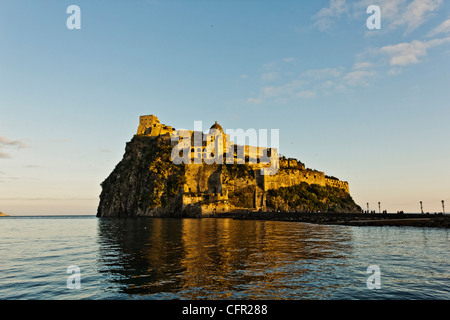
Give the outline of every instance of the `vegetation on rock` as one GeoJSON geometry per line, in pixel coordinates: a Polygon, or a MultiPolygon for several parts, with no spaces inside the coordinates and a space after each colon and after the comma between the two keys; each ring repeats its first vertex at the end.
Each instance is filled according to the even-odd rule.
{"type": "Polygon", "coordinates": [[[311,211],[316,212],[360,212],[361,208],[355,203],[350,195],[341,189],[329,186],[322,186],[315,184],[309,184],[302,182],[301,184],[290,187],[282,187],[278,189],[269,190],[266,197],[268,209],[284,211],[290,211],[307,212],[311,211]]]}

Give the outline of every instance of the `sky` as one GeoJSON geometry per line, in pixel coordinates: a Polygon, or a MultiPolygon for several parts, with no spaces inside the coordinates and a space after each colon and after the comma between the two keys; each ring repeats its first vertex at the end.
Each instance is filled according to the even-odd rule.
{"type": "Polygon", "coordinates": [[[202,121],[205,131],[216,121],[225,129],[279,129],[279,153],[301,160],[308,168],[316,169],[349,182],[351,195],[361,207],[378,211],[378,201],[382,210],[420,212],[419,200],[423,202],[425,212],[442,212],[442,199],[450,210],[450,0],[330,0],[316,1],[216,0],[164,1],[0,0],[0,211],[10,215],[96,214],[102,183],[122,158],[126,144],[136,132],[140,115],[155,114],[164,125],[193,130],[195,121],[202,121]],[[379,5],[381,29],[369,29],[366,23],[373,13],[366,10],[371,5],[379,5]],[[80,8],[80,29],[69,29],[67,22],[73,13],[66,9],[72,4],[80,8]]]}

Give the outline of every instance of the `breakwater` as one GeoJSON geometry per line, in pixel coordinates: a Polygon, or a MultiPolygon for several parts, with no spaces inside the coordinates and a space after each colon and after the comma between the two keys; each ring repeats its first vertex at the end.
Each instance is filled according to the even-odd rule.
{"type": "MultiPolygon", "coordinates": [[[[394,214],[390,213],[380,214],[354,213],[310,213],[288,212],[236,212],[231,214],[233,219],[250,220],[290,221],[302,222],[318,224],[346,225],[357,226],[404,226],[427,227],[450,228],[450,215],[440,214],[394,214]]],[[[230,217],[229,213],[226,217],[230,217]]]]}

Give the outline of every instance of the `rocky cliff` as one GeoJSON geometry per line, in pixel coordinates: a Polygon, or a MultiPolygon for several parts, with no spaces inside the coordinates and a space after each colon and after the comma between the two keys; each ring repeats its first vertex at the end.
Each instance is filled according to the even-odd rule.
{"type": "Polygon", "coordinates": [[[361,208],[355,204],[349,193],[336,187],[302,183],[292,186],[278,185],[272,190],[268,190],[263,176],[252,165],[223,164],[205,165],[207,164],[176,165],[170,160],[171,152],[170,141],[159,136],[155,137],[136,135],[126,146],[123,158],[103,183],[97,217],[123,217],[156,216],[178,217],[244,211],[309,211],[360,212],[361,208]]]}
{"type": "Polygon", "coordinates": [[[170,160],[170,146],[164,140],[159,138],[135,136],[126,146],[125,154],[108,178],[101,184],[102,188],[97,216],[102,217],[118,217],[180,215],[181,211],[180,190],[184,183],[184,165],[175,165],[170,160]]]}

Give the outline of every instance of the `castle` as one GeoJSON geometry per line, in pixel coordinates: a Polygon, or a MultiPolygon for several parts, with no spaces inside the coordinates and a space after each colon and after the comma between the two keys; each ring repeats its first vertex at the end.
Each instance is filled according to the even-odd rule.
{"type": "Polygon", "coordinates": [[[170,140],[171,146],[176,148],[181,145],[179,151],[183,151],[183,159],[185,164],[196,164],[209,163],[205,159],[213,160],[217,163],[224,161],[228,164],[242,164],[247,163],[255,165],[260,169],[268,168],[271,158],[275,159],[271,165],[274,169],[278,169],[278,161],[277,150],[273,148],[260,147],[245,145],[239,145],[231,141],[230,134],[225,134],[223,129],[216,121],[210,128],[209,133],[205,133],[201,131],[183,130],[176,130],[172,127],[160,123],[159,119],[154,115],[140,116],[139,126],[137,131],[137,135],[154,137],[160,137],[166,140],[170,140]],[[180,141],[186,142],[183,145],[179,144],[180,141]],[[190,154],[184,155],[185,150],[190,154]],[[189,150],[185,149],[187,146],[189,150]]]}
{"type": "Polygon", "coordinates": [[[339,188],[349,194],[349,187],[348,182],[340,180],[334,177],[326,176],[324,172],[305,168],[304,164],[297,160],[283,157],[279,158],[276,148],[259,147],[247,145],[238,145],[231,141],[229,134],[225,134],[223,128],[215,121],[207,134],[201,131],[179,130],[161,123],[157,117],[153,115],[140,116],[138,131],[136,135],[165,139],[174,149],[179,145],[181,140],[185,142],[179,150],[185,165],[185,180],[182,189],[182,204],[183,210],[192,211],[196,214],[210,214],[220,212],[227,212],[237,209],[266,210],[266,193],[270,190],[298,185],[303,182],[339,188]],[[245,164],[252,172],[251,176],[233,176],[218,162],[214,162],[210,165],[206,165],[208,156],[213,159],[222,159],[224,164],[245,164]],[[230,201],[230,196],[242,190],[249,190],[252,199],[250,208],[239,208],[230,201]],[[267,169],[274,169],[271,174],[267,174],[267,169]]]}

